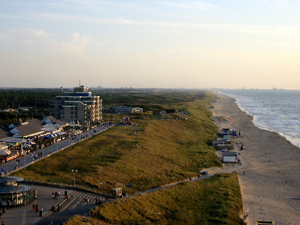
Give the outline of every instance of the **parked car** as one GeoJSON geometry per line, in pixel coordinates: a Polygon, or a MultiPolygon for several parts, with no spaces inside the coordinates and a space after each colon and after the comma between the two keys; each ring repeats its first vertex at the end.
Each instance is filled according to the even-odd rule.
{"type": "Polygon", "coordinates": [[[226,149],[222,149],[221,152],[230,152],[230,150],[226,149]]]}

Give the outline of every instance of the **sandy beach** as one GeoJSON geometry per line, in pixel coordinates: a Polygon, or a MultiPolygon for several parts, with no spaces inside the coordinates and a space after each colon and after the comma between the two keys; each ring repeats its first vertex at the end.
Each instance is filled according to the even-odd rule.
{"type": "Polygon", "coordinates": [[[217,102],[213,104],[216,107],[212,110],[214,116],[223,116],[234,119],[229,122],[221,122],[217,125],[224,128],[226,127],[239,130],[244,138],[236,139],[244,144],[245,150],[240,152],[244,164],[242,168],[237,167],[236,171],[238,175],[243,198],[244,209],[249,208],[248,224],[254,224],[256,220],[275,221],[277,225],[300,225],[300,149],[290,143],[283,137],[276,133],[260,129],[255,126],[252,121],[252,117],[247,114],[240,109],[233,98],[218,94],[217,102]]]}

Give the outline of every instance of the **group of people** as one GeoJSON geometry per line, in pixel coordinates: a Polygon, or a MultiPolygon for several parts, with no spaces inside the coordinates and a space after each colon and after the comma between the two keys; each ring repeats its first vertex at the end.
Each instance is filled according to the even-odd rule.
{"type": "Polygon", "coordinates": [[[101,198],[99,197],[98,199],[98,196],[95,200],[96,205],[98,205],[102,204],[101,198]]]}
{"type": "Polygon", "coordinates": [[[42,157],[43,152],[42,154],[42,152],[38,153],[37,155],[32,153],[32,155],[31,155],[33,158],[33,160],[37,159],[41,157],[42,157]]]}
{"type": "Polygon", "coordinates": [[[56,212],[56,209],[58,213],[60,210],[60,206],[58,203],[57,208],[53,205],[51,208],[52,213],[53,212],[56,212]]]}
{"type": "Polygon", "coordinates": [[[59,198],[60,194],[60,190],[59,190],[54,193],[53,191],[52,194],[52,198],[56,199],[59,198]]]}
{"type": "Polygon", "coordinates": [[[33,212],[38,212],[38,204],[35,205],[34,203],[32,207],[33,207],[33,212]]]}
{"type": "Polygon", "coordinates": [[[39,211],[39,207],[38,204],[34,204],[32,205],[33,211],[33,212],[37,212],[35,213],[40,212],[40,216],[42,216],[43,212],[43,208],[42,207],[39,211]]]}

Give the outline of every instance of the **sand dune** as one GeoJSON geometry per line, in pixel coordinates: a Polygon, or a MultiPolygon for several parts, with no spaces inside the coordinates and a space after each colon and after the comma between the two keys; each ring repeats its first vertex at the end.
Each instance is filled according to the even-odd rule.
{"type": "Polygon", "coordinates": [[[249,208],[249,213],[248,224],[253,224],[257,220],[275,221],[277,225],[300,224],[300,149],[290,143],[283,137],[275,133],[260,129],[254,126],[252,121],[252,117],[248,115],[239,108],[235,102],[235,99],[223,95],[219,95],[216,103],[214,103],[213,115],[218,116],[223,115],[228,118],[233,118],[233,121],[227,122],[221,122],[217,125],[221,127],[228,127],[240,130],[244,138],[238,139],[245,145],[245,151],[241,151],[241,155],[245,164],[243,168],[237,168],[236,172],[238,173],[243,197],[244,208],[249,208]]]}

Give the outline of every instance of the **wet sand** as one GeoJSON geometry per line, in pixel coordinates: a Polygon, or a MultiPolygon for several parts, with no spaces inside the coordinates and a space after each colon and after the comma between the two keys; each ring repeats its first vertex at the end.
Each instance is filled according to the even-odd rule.
{"type": "Polygon", "coordinates": [[[244,138],[235,139],[244,144],[245,150],[240,152],[245,164],[243,168],[237,168],[236,172],[238,175],[242,193],[244,208],[249,208],[248,224],[254,224],[255,220],[275,221],[277,225],[300,225],[300,149],[290,143],[283,137],[276,133],[260,129],[254,126],[252,121],[252,117],[247,114],[240,109],[233,98],[218,94],[217,102],[213,104],[215,107],[212,111],[214,116],[224,116],[227,118],[233,118],[233,121],[223,122],[218,123],[219,126],[224,128],[226,127],[239,130],[244,138]]]}

